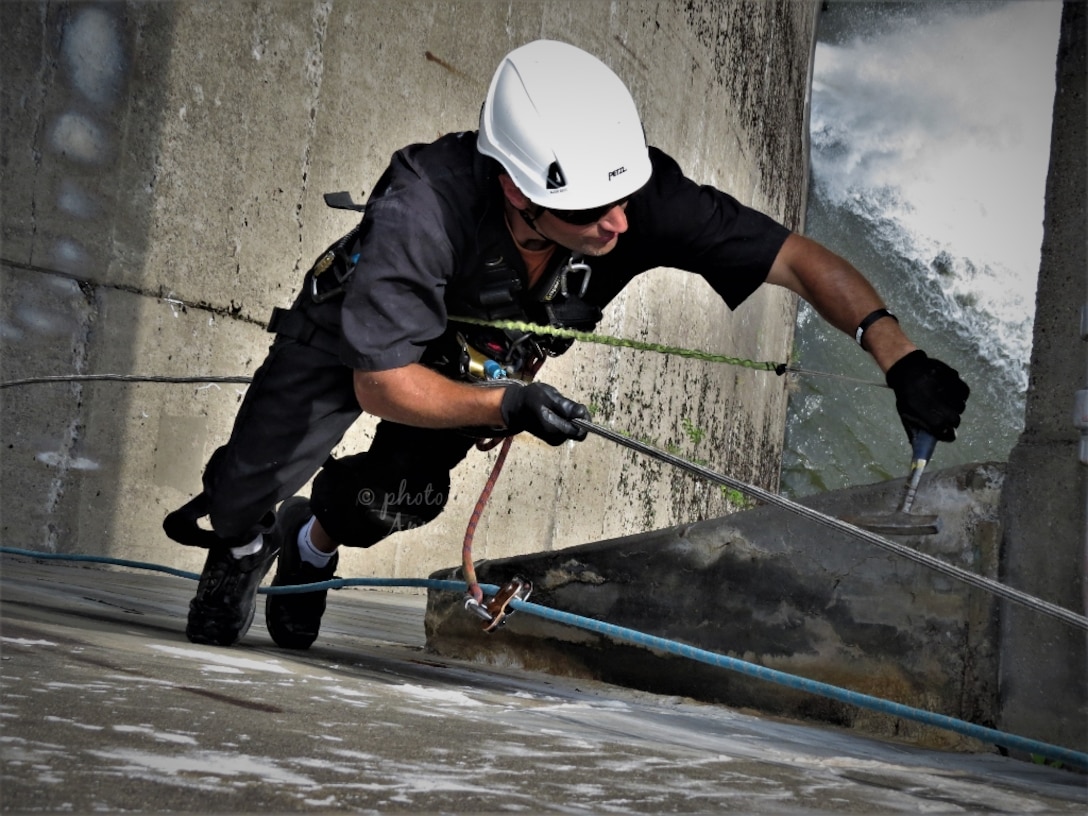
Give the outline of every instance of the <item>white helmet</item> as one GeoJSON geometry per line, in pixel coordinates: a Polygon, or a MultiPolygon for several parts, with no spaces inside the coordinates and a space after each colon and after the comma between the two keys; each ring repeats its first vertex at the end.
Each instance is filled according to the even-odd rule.
{"type": "Polygon", "coordinates": [[[643,127],[631,94],[616,74],[597,58],[567,43],[539,39],[510,52],[497,68],[481,111],[478,150],[500,162],[520,190],[533,202],[544,207],[567,210],[591,209],[624,199],[640,189],[650,179],[651,167],[643,127]]]}

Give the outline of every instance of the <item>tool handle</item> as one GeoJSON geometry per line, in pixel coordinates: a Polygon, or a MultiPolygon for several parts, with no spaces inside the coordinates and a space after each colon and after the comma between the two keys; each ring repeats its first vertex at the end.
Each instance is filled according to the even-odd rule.
{"type": "Polygon", "coordinates": [[[932,458],[938,440],[935,436],[927,431],[919,429],[915,433],[911,441],[912,451],[912,461],[923,460],[927,462],[932,458]]]}
{"type": "Polygon", "coordinates": [[[928,462],[933,456],[937,441],[936,437],[927,431],[918,429],[911,440],[912,456],[910,471],[904,489],[899,508],[899,513],[909,513],[911,509],[922,475],[928,462]]]}

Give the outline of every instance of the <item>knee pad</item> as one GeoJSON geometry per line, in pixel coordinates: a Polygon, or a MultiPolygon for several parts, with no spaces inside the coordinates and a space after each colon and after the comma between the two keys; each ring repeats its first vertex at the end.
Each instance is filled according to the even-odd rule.
{"type": "Polygon", "coordinates": [[[450,484],[450,471],[429,472],[421,468],[410,474],[407,468],[388,467],[388,462],[377,463],[367,452],[353,456],[329,460],[314,480],[310,503],[314,514],[327,533],[337,542],[346,546],[369,547],[393,533],[417,528],[435,519],[441,514],[448,499],[450,484]]]}

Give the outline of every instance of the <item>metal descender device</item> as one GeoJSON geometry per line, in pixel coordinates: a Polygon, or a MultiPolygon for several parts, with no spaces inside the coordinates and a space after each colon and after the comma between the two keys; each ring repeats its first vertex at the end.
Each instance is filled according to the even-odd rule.
{"type": "Polygon", "coordinates": [[[465,609],[483,621],[483,631],[489,634],[505,623],[507,618],[514,610],[509,608],[512,601],[524,601],[528,599],[533,589],[531,582],[521,577],[514,577],[505,583],[494,596],[484,597],[482,601],[478,601],[471,593],[466,594],[464,605],[465,609]]]}

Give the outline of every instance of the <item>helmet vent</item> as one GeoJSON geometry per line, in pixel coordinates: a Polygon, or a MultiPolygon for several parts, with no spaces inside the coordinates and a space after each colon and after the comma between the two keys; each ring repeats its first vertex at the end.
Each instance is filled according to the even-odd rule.
{"type": "Polygon", "coordinates": [[[557,161],[553,161],[547,170],[546,185],[546,189],[559,189],[566,186],[567,183],[561,168],[557,161]]]}

